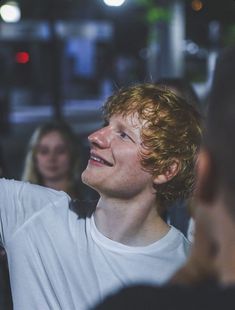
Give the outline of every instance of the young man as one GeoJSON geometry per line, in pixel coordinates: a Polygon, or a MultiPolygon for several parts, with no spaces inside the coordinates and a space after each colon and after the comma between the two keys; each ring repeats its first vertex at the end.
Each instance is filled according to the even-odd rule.
{"type": "Polygon", "coordinates": [[[192,190],[194,177],[193,168],[201,136],[200,119],[196,111],[192,107],[169,91],[149,84],[125,88],[109,98],[104,107],[106,126],[90,135],[91,152],[88,166],[81,176],[84,182],[98,191],[101,197],[91,218],[78,218],[70,199],[66,194],[26,183],[2,180],[0,184],[1,209],[0,216],[1,241],[7,250],[14,304],[15,309],[77,309],[82,310],[100,300],[109,293],[121,287],[138,282],[157,284],[165,282],[186,259],[189,244],[180,232],[166,224],[159,216],[167,203],[175,199],[188,196],[192,190]]]}
{"type": "Polygon", "coordinates": [[[203,146],[198,157],[197,170],[196,199],[197,203],[195,211],[196,232],[195,239],[189,259],[183,268],[178,271],[171,283],[180,283],[180,285],[170,285],[159,288],[151,286],[137,286],[128,288],[115,295],[111,296],[98,306],[96,310],[134,309],[136,310],[145,308],[150,309],[178,310],[187,309],[214,309],[235,309],[235,191],[235,167],[234,163],[235,153],[235,141],[234,137],[235,127],[235,92],[234,88],[235,74],[235,63],[234,59],[235,47],[225,50],[218,59],[209,107],[203,146]]]}

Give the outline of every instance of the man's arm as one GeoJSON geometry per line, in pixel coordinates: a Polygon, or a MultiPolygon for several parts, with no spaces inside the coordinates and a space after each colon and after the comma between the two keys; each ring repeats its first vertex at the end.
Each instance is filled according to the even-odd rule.
{"type": "Polygon", "coordinates": [[[55,205],[61,198],[69,199],[65,193],[42,187],[43,186],[33,185],[29,183],[19,181],[0,179],[0,244],[4,247],[7,242],[22,225],[33,216],[42,209],[47,207],[51,205],[55,205]]]}

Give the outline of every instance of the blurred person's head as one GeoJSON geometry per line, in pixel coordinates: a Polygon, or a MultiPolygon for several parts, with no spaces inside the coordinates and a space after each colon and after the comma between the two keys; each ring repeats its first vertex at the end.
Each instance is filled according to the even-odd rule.
{"type": "Polygon", "coordinates": [[[22,179],[29,182],[53,188],[59,190],[63,190],[67,192],[72,196],[76,196],[77,188],[78,184],[76,179],[79,173],[80,155],[78,151],[78,144],[71,128],[66,123],[55,121],[53,122],[46,123],[38,127],[33,134],[30,140],[22,179]]]}
{"type": "MultiPolygon", "coordinates": [[[[235,62],[234,57],[235,47],[225,49],[220,55],[217,61],[213,83],[210,98],[210,102],[208,108],[208,113],[206,125],[206,129],[204,139],[204,149],[206,149],[210,157],[211,167],[211,173],[213,173],[213,183],[208,184],[208,194],[213,192],[215,194],[222,190],[227,192],[226,196],[235,197],[235,168],[234,164],[235,148],[235,140],[234,136],[235,130],[235,90],[234,86],[235,78],[235,62]]],[[[235,208],[234,211],[235,216],[235,208]]]]}
{"type": "Polygon", "coordinates": [[[217,246],[216,264],[221,282],[228,283],[235,283],[235,275],[233,263],[235,259],[234,234],[235,236],[235,167],[234,163],[235,153],[235,90],[234,86],[235,76],[235,58],[234,60],[235,47],[224,50],[221,54],[218,59],[211,93],[203,145],[202,149],[200,153],[197,168],[197,190],[198,208],[201,214],[207,221],[205,226],[208,227],[207,232],[210,237],[217,246]]]}
{"type": "MultiPolygon", "coordinates": [[[[152,84],[144,84],[125,88],[110,96],[104,105],[103,109],[106,126],[96,133],[97,137],[92,136],[91,142],[95,144],[100,148],[106,146],[103,142],[104,139],[111,141],[111,133],[113,130],[112,118],[119,117],[133,125],[134,130],[138,130],[141,142],[138,149],[141,170],[148,172],[154,178],[158,180],[154,185],[157,200],[160,206],[164,206],[169,202],[182,198],[188,197],[192,192],[194,181],[194,167],[196,156],[201,140],[201,136],[200,117],[196,110],[183,99],[177,96],[167,88],[164,89],[152,84]]],[[[123,127],[116,130],[122,135],[123,127]]],[[[130,160],[127,157],[126,161],[130,160]]]]}

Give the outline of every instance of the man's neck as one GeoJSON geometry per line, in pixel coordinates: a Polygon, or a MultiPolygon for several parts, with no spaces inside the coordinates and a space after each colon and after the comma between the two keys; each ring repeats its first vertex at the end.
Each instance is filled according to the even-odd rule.
{"type": "Polygon", "coordinates": [[[112,199],[101,197],[99,201],[94,215],[96,224],[99,231],[112,240],[131,246],[145,246],[154,242],[166,235],[170,228],[160,217],[157,212],[157,206],[155,201],[149,202],[144,202],[132,200],[112,199]]]}

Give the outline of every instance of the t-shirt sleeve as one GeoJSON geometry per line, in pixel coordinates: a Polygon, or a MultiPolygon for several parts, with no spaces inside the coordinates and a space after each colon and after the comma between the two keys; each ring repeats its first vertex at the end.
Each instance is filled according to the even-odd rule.
{"type": "Polygon", "coordinates": [[[37,185],[34,185],[26,182],[16,181],[12,180],[0,179],[0,243],[3,247],[7,241],[12,237],[15,232],[27,222],[30,218],[34,216],[44,208],[50,205],[54,204],[56,205],[58,201],[64,197],[69,198],[64,192],[57,191],[37,185]]]}

